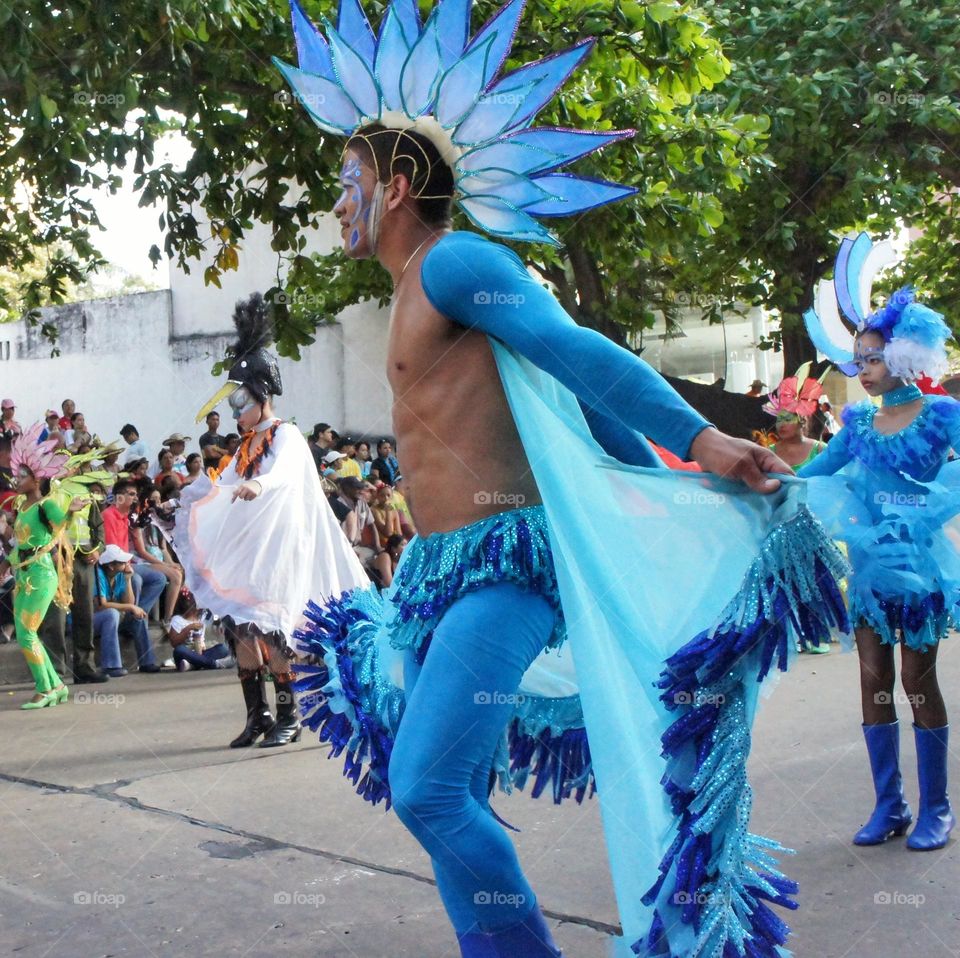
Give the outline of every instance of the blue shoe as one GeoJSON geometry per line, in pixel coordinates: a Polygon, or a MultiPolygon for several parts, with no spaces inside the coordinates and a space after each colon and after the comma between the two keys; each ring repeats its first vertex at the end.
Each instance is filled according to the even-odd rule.
{"type": "Polygon", "coordinates": [[[934,850],[944,846],[955,823],[947,792],[947,753],[949,725],[934,729],[924,729],[914,725],[918,765],[918,775],[920,791],[920,804],[917,822],[906,843],[911,850],[934,850]]]}
{"type": "Polygon", "coordinates": [[[484,933],[472,932],[457,937],[461,950],[461,958],[562,958],[562,954],[555,944],[539,908],[536,904],[528,917],[521,923],[495,933],[484,933]]]}
{"type": "Polygon", "coordinates": [[[887,724],[862,725],[869,758],[876,796],[876,806],[869,820],[854,836],[853,843],[857,845],[876,845],[885,842],[891,835],[899,837],[905,833],[912,820],[912,813],[903,796],[901,775],[899,769],[899,721],[887,724]]]}

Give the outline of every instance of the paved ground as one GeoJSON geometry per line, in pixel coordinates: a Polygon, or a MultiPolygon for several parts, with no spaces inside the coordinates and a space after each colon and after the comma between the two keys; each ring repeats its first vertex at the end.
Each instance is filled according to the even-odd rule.
{"type": "MultiPolygon", "coordinates": [[[[456,958],[425,857],[392,816],[360,805],[321,746],[309,742],[278,750],[230,751],[223,746],[240,728],[242,705],[234,676],[211,672],[128,677],[99,687],[79,686],[89,700],[35,713],[17,712],[24,689],[0,688],[0,952],[22,958],[80,958],[232,955],[349,958],[456,958]]],[[[756,799],[753,828],[799,850],[786,871],[802,883],[801,910],[790,916],[796,958],[945,958],[960,955],[960,859],[955,842],[938,853],[908,854],[901,841],[873,849],[855,849],[848,840],[869,809],[869,787],[857,716],[856,663],[851,656],[804,657],[762,710],[751,767],[756,799]]],[[[517,841],[523,861],[568,958],[599,958],[607,953],[606,931],[616,922],[596,803],[560,809],[519,796],[498,800],[499,813],[524,829],[517,841]]],[[[955,716],[960,714],[960,650],[945,648],[940,674],[955,716]]],[[[904,764],[909,798],[915,803],[916,781],[912,736],[905,735],[904,764]]],[[[953,781],[959,781],[960,762],[951,758],[953,781]]]]}

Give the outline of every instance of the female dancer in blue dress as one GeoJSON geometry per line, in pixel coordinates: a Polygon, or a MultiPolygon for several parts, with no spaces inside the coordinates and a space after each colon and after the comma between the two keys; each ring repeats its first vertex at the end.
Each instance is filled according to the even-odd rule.
{"type": "MultiPolygon", "coordinates": [[[[960,612],[960,559],[951,537],[951,521],[960,510],[960,491],[948,487],[955,470],[947,461],[951,449],[960,449],[960,403],[947,396],[924,396],[914,382],[924,373],[938,379],[946,369],[945,341],[951,334],[940,315],[915,301],[911,288],[897,291],[883,308],[867,316],[849,291],[865,287],[860,282],[847,282],[871,254],[871,242],[862,234],[856,241],[844,240],[834,281],[840,306],[857,325],[851,363],[837,345],[822,338],[822,318],[811,311],[806,316],[815,342],[849,374],[855,372],[868,395],[882,400],[879,408],[868,399],[843,410],[844,427],[823,453],[798,472],[811,480],[811,506],[848,546],[853,572],[849,580],[850,619],[854,626],[860,666],[863,727],[876,793],[876,807],[866,824],[853,836],[855,845],[873,845],[907,832],[913,816],[904,798],[899,767],[899,727],[894,699],[895,672],[894,647],[901,645],[901,681],[913,712],[920,792],[919,816],[906,844],[915,851],[943,847],[955,822],[947,792],[948,721],[936,671],[938,647],[960,612]]],[[[882,259],[883,248],[872,246],[874,263],[882,259]]]]}

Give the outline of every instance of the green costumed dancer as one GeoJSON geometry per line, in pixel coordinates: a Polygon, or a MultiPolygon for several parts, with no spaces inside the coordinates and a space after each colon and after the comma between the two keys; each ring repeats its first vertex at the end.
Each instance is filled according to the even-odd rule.
{"type": "Polygon", "coordinates": [[[76,497],[65,504],[61,489],[56,496],[49,495],[49,481],[65,474],[69,457],[57,449],[55,440],[38,442],[42,424],[35,424],[13,443],[11,466],[20,495],[14,529],[16,544],[7,561],[15,576],[14,613],[17,640],[22,648],[35,683],[36,695],[21,705],[21,709],[37,709],[65,702],[70,692],[53,667],[37,631],[52,601],[69,606],[69,590],[61,590],[60,584],[71,582],[68,551],[64,550],[59,572],[53,556],[63,539],[62,533],[69,514],[82,508],[85,503],[76,497]]]}

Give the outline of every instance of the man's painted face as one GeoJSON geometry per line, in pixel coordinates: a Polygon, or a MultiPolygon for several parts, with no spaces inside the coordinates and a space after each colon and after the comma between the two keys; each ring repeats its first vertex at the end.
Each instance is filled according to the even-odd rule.
{"type": "Polygon", "coordinates": [[[254,428],[260,420],[262,410],[262,406],[246,386],[241,386],[232,393],[229,400],[233,416],[242,432],[246,432],[254,428]]]}
{"type": "Polygon", "coordinates": [[[349,150],[345,153],[340,175],[341,193],[333,208],[333,212],[339,220],[344,251],[350,258],[363,259],[370,257],[375,252],[379,213],[375,207],[378,193],[376,176],[373,171],[365,165],[355,151],[349,150]]]}

